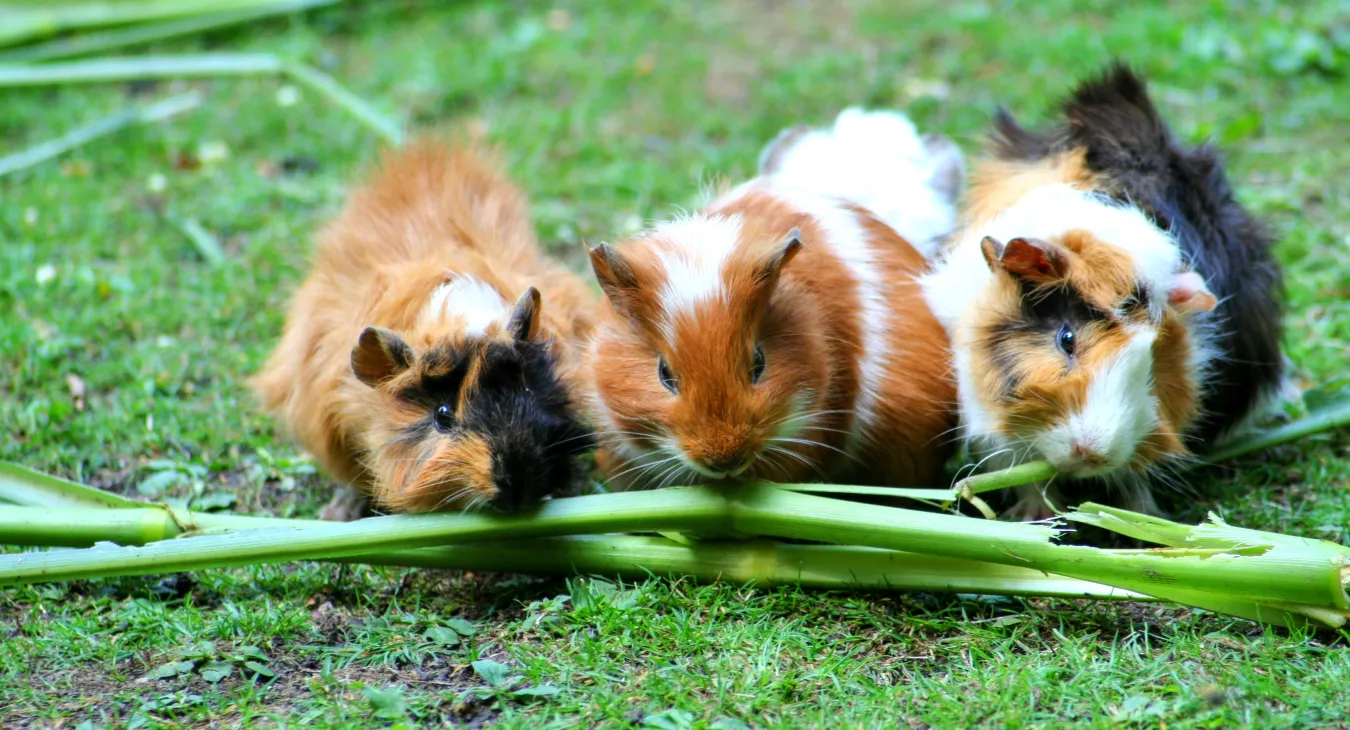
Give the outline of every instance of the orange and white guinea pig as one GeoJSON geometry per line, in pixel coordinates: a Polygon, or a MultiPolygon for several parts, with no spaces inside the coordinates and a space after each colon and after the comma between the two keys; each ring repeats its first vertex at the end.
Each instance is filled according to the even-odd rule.
{"type": "MultiPolygon", "coordinates": [[[[1026,131],[1004,113],[999,120],[993,156],[976,164],[962,230],[923,283],[927,301],[951,334],[964,434],[977,456],[988,457],[989,467],[1042,457],[1067,475],[1054,484],[1078,498],[1095,483],[1117,493],[1106,496],[1137,510],[1157,511],[1151,487],[1165,465],[1182,461],[1229,433],[1282,387],[1279,268],[1271,253],[1271,237],[1235,200],[1214,150],[1177,146],[1138,77],[1119,66],[1082,84],[1064,104],[1064,123],[1046,134],[1026,131]]],[[[1020,518],[1049,515],[1038,489],[1029,489],[1015,511],[1020,518]]]]}
{"type": "Polygon", "coordinates": [[[588,352],[588,373],[593,377],[592,408],[600,446],[597,462],[619,488],[648,488],[738,478],[787,482],[824,479],[877,484],[918,484],[939,478],[945,456],[942,435],[954,425],[954,392],[947,367],[947,339],[915,283],[926,262],[916,245],[929,248],[954,225],[951,180],[960,178],[960,152],[943,138],[921,139],[908,119],[897,114],[848,110],[827,130],[789,130],[765,151],[761,176],[726,192],[700,212],[665,222],[615,245],[602,244],[589,251],[593,268],[607,298],[588,352]],[[881,212],[864,205],[872,200],[888,202],[881,212]],[[912,195],[912,204],[901,203],[889,194],[912,195]]]}
{"type": "Polygon", "coordinates": [[[387,155],[378,174],[354,194],[343,213],[323,231],[312,271],[293,299],[281,341],[253,383],[265,406],[291,431],[329,473],[360,491],[345,490],[324,513],[327,518],[358,517],[367,494],[382,508],[405,512],[483,508],[505,511],[530,505],[545,495],[568,487],[581,471],[574,457],[593,445],[575,401],[581,340],[589,334],[595,300],[585,282],[546,258],[538,248],[522,194],[475,145],[448,146],[426,140],[387,155]]]}

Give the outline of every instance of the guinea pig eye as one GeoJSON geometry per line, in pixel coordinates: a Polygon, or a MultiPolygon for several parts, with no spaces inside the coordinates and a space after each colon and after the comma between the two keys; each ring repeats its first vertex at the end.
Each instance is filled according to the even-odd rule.
{"type": "Polygon", "coordinates": [[[1070,356],[1074,354],[1075,344],[1075,335],[1071,327],[1067,323],[1062,325],[1057,334],[1056,339],[1056,344],[1063,353],[1070,356]]]}
{"type": "Polygon", "coordinates": [[[454,414],[452,409],[447,405],[440,405],[435,410],[433,416],[433,422],[436,429],[442,433],[448,433],[452,428],[454,424],[454,414]]]}
{"type": "Polygon", "coordinates": [[[750,379],[752,383],[758,383],[764,373],[766,366],[765,357],[760,346],[757,345],[754,352],[752,366],[750,370],[750,379]]]}
{"type": "Polygon", "coordinates": [[[658,378],[661,384],[672,394],[678,394],[678,390],[679,384],[678,379],[674,376],[664,358],[658,358],[658,378]]]}

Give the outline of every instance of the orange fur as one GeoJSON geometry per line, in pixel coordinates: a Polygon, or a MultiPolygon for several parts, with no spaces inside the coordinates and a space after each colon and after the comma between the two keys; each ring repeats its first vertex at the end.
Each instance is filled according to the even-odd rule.
{"type": "MultiPolygon", "coordinates": [[[[264,405],[333,476],[372,495],[380,505],[399,511],[425,511],[441,507],[457,508],[494,491],[485,444],[468,436],[459,443],[399,443],[400,430],[427,416],[426,410],[395,397],[399,387],[436,373],[445,363],[422,363],[373,389],[353,375],[353,347],[364,327],[376,326],[397,332],[416,353],[435,346],[481,354],[465,342],[464,323],[455,317],[430,320],[422,316],[435,289],[457,276],[472,276],[494,288],[510,306],[531,284],[543,292],[541,335],[552,340],[563,381],[575,388],[579,357],[571,344],[589,335],[594,298],[581,280],[541,254],[530,224],[523,194],[499,172],[494,159],[469,143],[450,146],[422,140],[386,156],[378,173],[354,193],[342,214],[321,232],[312,271],[292,299],[282,339],[253,384],[264,405]]],[[[494,322],[487,337],[506,337],[494,322]]],[[[472,392],[472,378],[461,394],[472,392]]]]}
{"type": "Polygon", "coordinates": [[[668,279],[661,258],[700,242],[664,239],[661,229],[618,244],[614,261],[593,251],[595,269],[609,296],[588,354],[588,370],[594,379],[595,419],[612,430],[602,437],[598,464],[620,487],[657,486],[683,475],[667,466],[642,469],[640,455],[675,444],[688,460],[706,463],[751,463],[742,476],[784,482],[827,479],[886,484],[916,484],[939,478],[943,456],[942,434],[952,426],[954,393],[945,364],[948,358],[946,334],[927,308],[915,281],[924,259],[896,233],[864,211],[841,206],[838,211],[862,226],[885,285],[891,356],[886,365],[868,438],[849,444],[860,385],[860,361],[864,347],[859,282],[828,245],[822,225],[763,186],[714,204],[702,215],[741,218],[738,238],[721,271],[727,296],[702,301],[692,312],[665,313],[661,293],[668,279]],[[772,443],[796,412],[818,414],[792,443],[772,443]],[[791,229],[799,229],[801,245],[772,276],[765,276],[791,229]],[[679,396],[668,394],[656,375],[660,356],[679,378],[679,396]],[[767,367],[757,384],[744,375],[752,366],[756,344],[761,345],[767,367]]]}

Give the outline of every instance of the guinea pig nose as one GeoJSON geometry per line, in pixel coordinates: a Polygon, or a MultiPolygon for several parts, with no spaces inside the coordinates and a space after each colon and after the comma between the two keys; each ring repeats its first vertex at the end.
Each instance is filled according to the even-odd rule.
{"type": "Polygon", "coordinates": [[[1075,441],[1072,446],[1071,451],[1072,457],[1085,466],[1094,467],[1100,467],[1108,464],[1108,459],[1105,455],[1091,446],[1084,444],[1083,442],[1075,441]]]}

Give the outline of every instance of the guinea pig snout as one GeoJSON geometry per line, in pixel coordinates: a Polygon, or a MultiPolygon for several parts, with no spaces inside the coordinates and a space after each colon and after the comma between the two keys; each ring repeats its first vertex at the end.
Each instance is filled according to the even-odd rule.
{"type": "Polygon", "coordinates": [[[1060,471],[1075,476],[1091,476],[1109,471],[1120,466],[1112,446],[1120,434],[1084,426],[1080,423],[1071,422],[1051,431],[1038,440],[1038,447],[1045,458],[1060,471]]]}
{"type": "Polygon", "coordinates": [[[749,429],[737,427],[713,436],[687,440],[683,448],[689,466],[704,476],[711,478],[737,477],[747,471],[754,463],[758,456],[750,441],[749,429]]]}

